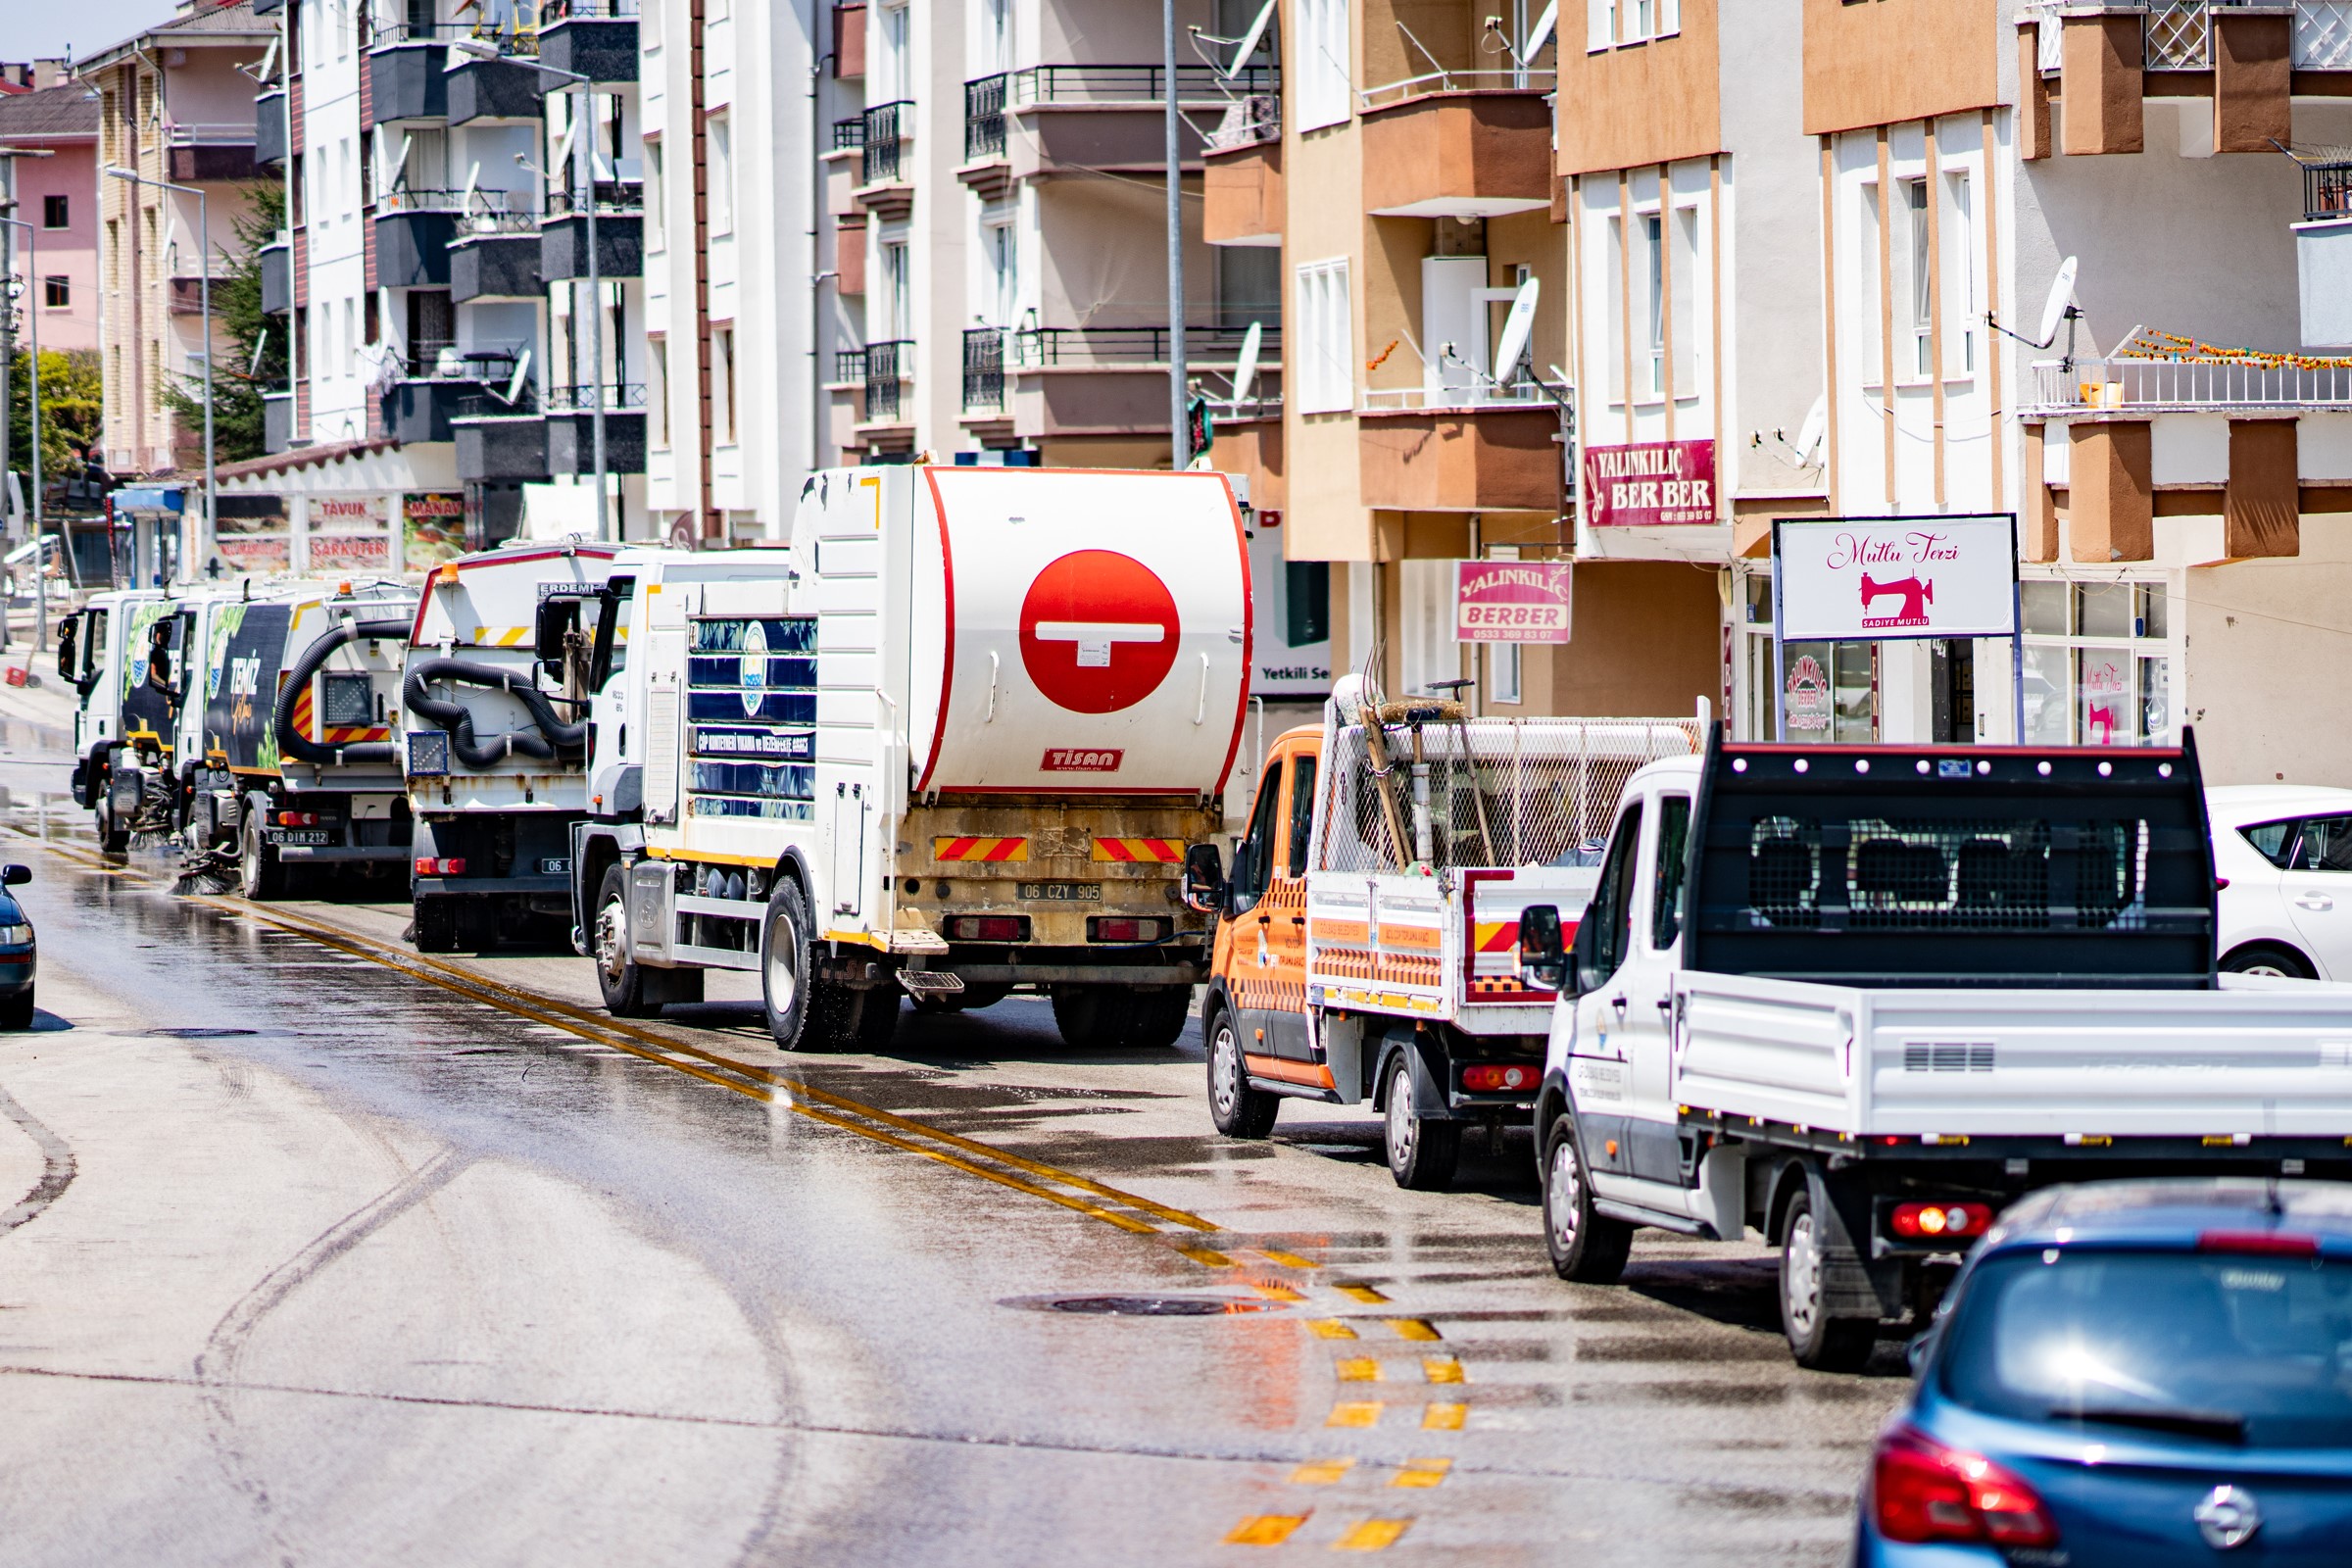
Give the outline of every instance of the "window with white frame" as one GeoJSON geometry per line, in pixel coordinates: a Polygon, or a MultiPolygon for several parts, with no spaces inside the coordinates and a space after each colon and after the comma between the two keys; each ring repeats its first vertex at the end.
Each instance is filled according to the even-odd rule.
{"type": "Polygon", "coordinates": [[[642,195],[645,249],[650,252],[662,252],[665,248],[663,159],[663,144],[658,140],[647,140],[644,146],[645,182],[642,195]]]}
{"type": "Polygon", "coordinates": [[[1488,683],[1487,690],[1489,701],[1496,704],[1515,705],[1524,702],[1522,646],[1514,642],[1486,644],[1488,683]]]}
{"type": "Polygon", "coordinates": [[[1588,12],[1588,51],[1594,52],[1625,44],[1634,44],[1680,33],[1680,0],[1586,0],[1588,12]]]}
{"type": "Polygon", "coordinates": [[[1353,404],[1352,342],[1348,261],[1343,258],[1300,266],[1296,270],[1299,390],[1299,408],[1305,413],[1345,411],[1353,404]]]}
{"type": "Polygon", "coordinates": [[[1862,353],[1863,382],[1876,387],[1883,381],[1884,339],[1880,256],[1882,219],[1879,187],[1875,181],[1860,186],[1855,258],[1856,292],[1861,330],[1856,344],[1862,353]]]}
{"type": "Polygon", "coordinates": [[[2027,581],[2019,586],[2024,616],[2026,743],[2041,745],[2117,746],[2166,744],[2174,740],[2177,724],[2172,703],[2168,591],[2164,581],[2127,579],[2107,582],[2027,581]]]}
{"type": "Polygon", "coordinates": [[[911,263],[908,245],[903,233],[884,239],[880,247],[881,300],[883,315],[879,334],[870,334],[871,341],[904,341],[911,338],[911,263]]]}
{"type": "Polygon", "coordinates": [[[710,232],[713,238],[731,234],[733,222],[733,169],[730,117],[723,114],[710,118],[707,133],[709,177],[708,212],[710,232]]]}
{"type": "Polygon", "coordinates": [[[1941,216],[1942,261],[1941,284],[1944,296],[1944,375],[1953,378],[1971,378],[1977,373],[1978,340],[1984,311],[1978,284],[1980,274],[1979,244],[1971,178],[1967,171],[1947,172],[1943,177],[1944,208],[1941,216]]]}
{"type": "Polygon", "coordinates": [[[730,325],[715,329],[712,334],[712,400],[713,445],[734,446],[737,436],[736,361],[734,328],[730,325]]]}
{"type": "Polygon", "coordinates": [[[1299,76],[1294,99],[1301,131],[1347,122],[1351,116],[1350,42],[1348,0],[1297,0],[1297,31],[1296,68],[1299,76]]]}
{"type": "Polygon", "coordinates": [[[653,416],[652,448],[665,452],[670,446],[670,424],[668,403],[668,361],[666,338],[651,336],[648,341],[649,355],[649,384],[647,390],[648,405],[653,416]]]}
{"type": "Polygon", "coordinates": [[[1899,181],[1902,196],[1898,253],[1895,259],[1902,303],[1897,318],[1899,337],[1898,373],[1907,379],[1933,376],[1934,259],[1928,180],[1924,177],[1899,181]]]}
{"type": "Polygon", "coordinates": [[[1635,402],[1653,402],[1666,397],[1669,387],[1678,401],[1698,395],[1698,210],[1685,206],[1635,214],[1631,220],[1631,276],[1627,271],[1627,220],[1612,216],[1606,229],[1608,253],[1604,259],[1609,365],[1604,368],[1611,402],[1624,402],[1626,328],[1631,323],[1635,402]]]}
{"type": "Polygon", "coordinates": [[[1010,327],[1018,312],[1018,247],[1014,214],[1007,210],[983,214],[979,252],[980,273],[978,294],[985,324],[1003,329],[1010,327]]]}

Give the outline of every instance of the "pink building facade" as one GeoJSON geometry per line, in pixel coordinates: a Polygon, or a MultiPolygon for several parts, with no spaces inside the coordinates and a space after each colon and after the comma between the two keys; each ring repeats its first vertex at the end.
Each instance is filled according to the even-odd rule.
{"type": "Polygon", "coordinates": [[[46,151],[53,156],[5,159],[14,165],[16,209],[9,215],[33,224],[31,232],[11,225],[6,243],[11,269],[24,283],[19,318],[21,337],[34,318],[43,350],[95,350],[99,345],[98,190],[97,146],[99,106],[93,91],[81,82],[70,82],[24,92],[0,93],[0,147],[46,151]]]}

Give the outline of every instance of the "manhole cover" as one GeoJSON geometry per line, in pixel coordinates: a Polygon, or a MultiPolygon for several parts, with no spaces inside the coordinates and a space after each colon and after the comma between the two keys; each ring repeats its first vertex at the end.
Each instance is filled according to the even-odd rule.
{"type": "Polygon", "coordinates": [[[1185,1317],[1224,1315],[1267,1310],[1277,1302],[1224,1298],[1123,1295],[1015,1298],[1001,1303],[1026,1309],[1091,1315],[1160,1317],[1185,1317]]]}
{"type": "Polygon", "coordinates": [[[157,1028],[143,1032],[150,1037],[158,1037],[187,1039],[200,1039],[250,1036],[258,1033],[253,1029],[230,1027],[186,1026],[157,1028]]]}

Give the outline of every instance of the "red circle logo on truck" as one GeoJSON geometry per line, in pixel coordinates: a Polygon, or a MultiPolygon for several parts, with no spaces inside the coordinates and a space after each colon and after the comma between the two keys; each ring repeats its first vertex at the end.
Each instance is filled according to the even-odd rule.
{"type": "Polygon", "coordinates": [[[1029,588],[1020,612],[1020,647],[1025,669],[1038,690],[1059,707],[1081,713],[1107,713],[1128,708],[1150,696],[1167,676],[1175,662],[1181,628],[1176,603],[1167,587],[1150,568],[1128,556],[1101,549],[1068,553],[1044,567],[1029,588]]]}

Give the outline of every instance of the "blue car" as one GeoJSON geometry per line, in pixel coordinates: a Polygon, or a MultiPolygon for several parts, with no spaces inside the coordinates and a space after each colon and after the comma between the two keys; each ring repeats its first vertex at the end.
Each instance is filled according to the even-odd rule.
{"type": "Polygon", "coordinates": [[[34,929],[23,906],[8,890],[30,882],[30,867],[18,863],[0,864],[0,1030],[20,1030],[29,1028],[34,1018],[37,958],[34,929]]]}
{"type": "Polygon", "coordinates": [[[2352,1564],[2352,1185],[2226,1178],[2108,1183],[2048,1189],[2013,1204],[1971,1256],[1912,1355],[1919,1372],[1912,1399],[1880,1436],[1860,1506],[1855,1560],[1872,1568],[2072,1568],[2352,1564]]]}

